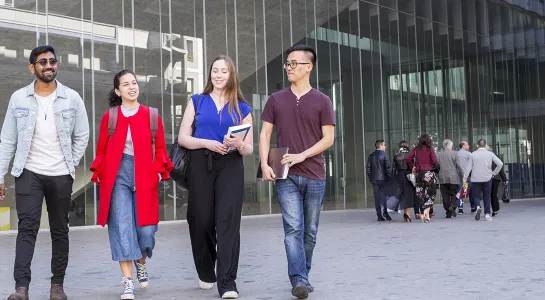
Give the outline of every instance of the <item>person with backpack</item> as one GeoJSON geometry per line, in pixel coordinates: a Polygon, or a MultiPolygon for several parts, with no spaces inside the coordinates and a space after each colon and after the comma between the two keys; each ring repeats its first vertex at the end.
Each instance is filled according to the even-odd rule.
{"type": "Polygon", "coordinates": [[[107,223],[112,259],[119,262],[123,277],[124,289],[120,299],[134,299],[133,262],[136,268],[136,279],[142,288],[148,287],[149,279],[146,267],[146,258],[151,258],[155,243],[155,233],[158,227],[159,217],[159,206],[158,185],[160,180],[168,180],[173,166],[167,154],[162,121],[156,108],[147,107],[138,103],[139,89],[135,74],[129,70],[123,70],[116,74],[113,81],[114,86],[109,96],[109,109],[102,117],[96,155],[90,169],[93,173],[91,181],[100,184],[100,205],[98,215],[98,223],[104,227],[107,223]]]}
{"type": "Polygon", "coordinates": [[[180,128],[178,141],[179,145],[188,149],[189,157],[188,171],[188,198],[187,217],[194,261],[201,289],[205,290],[212,289],[215,281],[220,296],[224,299],[234,299],[239,297],[236,283],[240,250],[240,229],[244,191],[244,173],[243,156],[253,155],[253,128],[250,127],[245,139],[235,135],[227,136],[230,127],[245,124],[253,125],[252,108],[245,100],[241,92],[236,67],[230,58],[222,55],[213,60],[209,70],[207,83],[202,94],[192,96],[185,110],[180,128]]]}

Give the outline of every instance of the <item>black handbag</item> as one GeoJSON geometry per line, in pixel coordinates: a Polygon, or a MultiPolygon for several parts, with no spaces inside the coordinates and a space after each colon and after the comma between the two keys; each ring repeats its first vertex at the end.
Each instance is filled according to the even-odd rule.
{"type": "MultiPolygon", "coordinates": [[[[181,185],[184,189],[188,190],[188,176],[187,172],[189,163],[189,150],[183,147],[178,144],[178,136],[176,136],[171,148],[169,155],[169,157],[174,166],[174,168],[170,173],[171,178],[177,183],[181,185]]],[[[196,117],[200,98],[199,94],[195,106],[195,117],[192,124],[192,136],[195,132],[196,122],[196,117]]]]}
{"type": "Polygon", "coordinates": [[[510,195],[509,187],[510,186],[506,185],[505,184],[504,191],[502,198],[502,201],[505,203],[509,203],[511,198],[510,195]]]}

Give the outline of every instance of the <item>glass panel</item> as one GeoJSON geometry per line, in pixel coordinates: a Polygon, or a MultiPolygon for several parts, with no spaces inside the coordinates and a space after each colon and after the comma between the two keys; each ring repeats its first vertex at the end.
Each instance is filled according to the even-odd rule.
{"type": "Polygon", "coordinates": [[[363,207],[365,200],[365,168],[363,168],[365,158],[360,154],[364,152],[363,141],[363,126],[362,113],[364,109],[362,99],[363,92],[362,85],[362,76],[361,61],[363,41],[360,34],[359,4],[348,10],[341,13],[339,17],[341,21],[346,20],[340,23],[340,32],[347,33],[346,38],[347,45],[343,44],[340,55],[341,59],[343,84],[342,103],[344,112],[342,120],[345,142],[344,141],[346,184],[346,208],[354,208],[363,207]]]}
{"type": "Polygon", "coordinates": [[[400,11],[409,14],[414,14],[415,12],[415,2],[417,3],[420,1],[416,0],[401,0],[403,1],[398,1],[398,7],[400,11]]]}

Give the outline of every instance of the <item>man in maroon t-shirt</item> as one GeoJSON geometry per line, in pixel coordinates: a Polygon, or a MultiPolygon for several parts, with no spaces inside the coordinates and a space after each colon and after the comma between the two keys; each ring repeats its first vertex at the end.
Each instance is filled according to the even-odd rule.
{"type": "Polygon", "coordinates": [[[266,104],[261,117],[263,122],[260,138],[259,149],[263,179],[271,181],[276,181],[276,185],[283,218],[285,237],[285,245],[288,262],[288,273],[292,286],[292,295],[300,299],[308,298],[308,293],[314,290],[308,279],[316,238],[320,212],[325,191],[326,165],[322,153],[334,144],[334,135],[335,117],[331,101],[327,96],[310,86],[310,75],[316,62],[316,51],[307,45],[294,45],[287,50],[287,60],[284,65],[291,87],[272,94],[266,104]],[[283,157],[282,164],[288,163],[290,168],[287,179],[276,179],[276,175],[267,163],[271,137],[274,125],[276,127],[278,147],[288,147],[290,152],[283,157]]]}

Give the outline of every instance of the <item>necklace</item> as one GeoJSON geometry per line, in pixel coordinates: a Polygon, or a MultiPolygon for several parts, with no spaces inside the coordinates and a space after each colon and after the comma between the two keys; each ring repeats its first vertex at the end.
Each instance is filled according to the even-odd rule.
{"type": "Polygon", "coordinates": [[[212,98],[216,106],[217,113],[220,114],[223,109],[225,105],[226,104],[222,102],[219,100],[219,96],[217,99],[216,96],[211,93],[210,95],[212,98]],[[219,109],[218,107],[219,104],[219,109]]]}
{"type": "MultiPolygon", "coordinates": [[[[51,105],[51,97],[52,97],[54,93],[53,93],[47,96],[48,101],[47,108],[48,109],[44,109],[42,103],[40,102],[43,102],[39,100],[35,97],[40,107],[40,108],[44,114],[45,115],[45,119],[43,120],[47,120],[47,116],[49,108],[51,105]]],[[[46,97],[42,97],[40,98],[44,98],[46,97]]]]}

